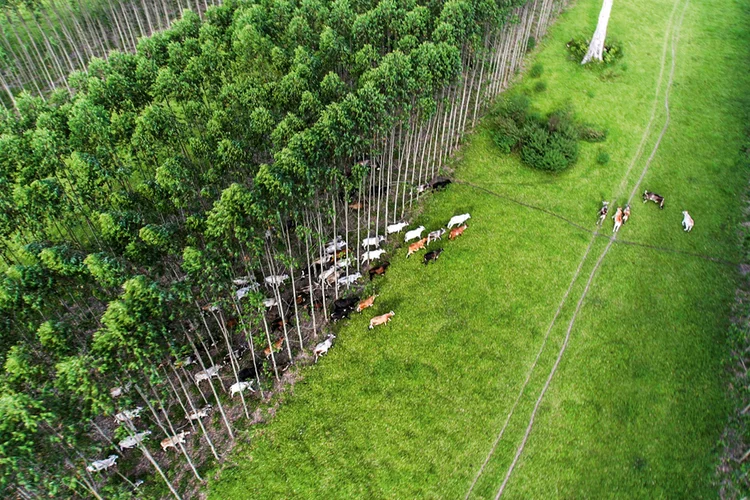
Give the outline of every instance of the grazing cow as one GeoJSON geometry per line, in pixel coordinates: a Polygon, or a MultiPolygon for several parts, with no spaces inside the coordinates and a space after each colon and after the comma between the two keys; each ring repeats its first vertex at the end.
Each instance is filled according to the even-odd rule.
{"type": "Polygon", "coordinates": [[[421,249],[424,249],[427,242],[427,238],[423,238],[417,242],[410,245],[408,249],[407,258],[411,256],[414,253],[421,249]]]}
{"type": "Polygon", "coordinates": [[[359,300],[359,296],[352,296],[352,297],[340,299],[334,301],[334,309],[331,315],[331,318],[334,322],[344,318],[348,317],[349,313],[352,311],[359,300]]]}
{"type": "Polygon", "coordinates": [[[254,291],[258,291],[260,285],[256,281],[254,276],[245,276],[247,277],[237,278],[232,280],[233,284],[237,286],[248,287],[254,291]]]}
{"type": "Polygon", "coordinates": [[[125,410],[119,413],[114,416],[116,423],[124,423],[132,420],[139,417],[140,413],[143,409],[143,407],[139,406],[132,410],[125,410]]]}
{"type": "Polygon", "coordinates": [[[389,234],[398,233],[400,232],[408,226],[408,222],[399,222],[401,223],[397,223],[390,225],[388,225],[386,229],[388,235],[389,234]]]}
{"type": "Polygon", "coordinates": [[[265,278],[265,282],[269,285],[275,285],[277,286],[283,284],[289,277],[289,276],[285,274],[280,274],[282,275],[274,275],[268,276],[265,278]]]}
{"type": "Polygon", "coordinates": [[[352,274],[351,274],[338,279],[337,282],[341,285],[348,285],[353,284],[358,280],[362,278],[362,277],[361,273],[357,272],[352,274]]]}
{"type": "Polygon", "coordinates": [[[623,224],[625,224],[628,220],[630,216],[631,212],[630,206],[628,203],[623,210],[623,224]]]}
{"type": "Polygon", "coordinates": [[[421,235],[425,228],[424,226],[419,226],[419,227],[413,230],[406,232],[404,241],[407,242],[413,239],[416,239],[421,238],[421,235]]]}
{"type": "Polygon", "coordinates": [[[443,250],[443,248],[439,248],[439,249],[426,253],[423,258],[425,266],[426,265],[427,265],[432,261],[436,261],[439,257],[443,250]]]}
{"type": "Polygon", "coordinates": [[[318,266],[322,267],[322,266],[331,262],[332,260],[332,256],[328,255],[325,256],[318,259],[311,264],[314,266],[318,266]]]}
{"type": "Polygon", "coordinates": [[[242,300],[246,295],[252,291],[252,289],[250,286],[246,286],[237,290],[235,293],[238,301],[242,300]]]}
{"type": "Polygon", "coordinates": [[[373,317],[370,321],[369,325],[369,329],[373,329],[376,326],[380,325],[385,324],[390,321],[395,314],[393,311],[387,313],[379,316],[373,317]]]}
{"type": "Polygon", "coordinates": [[[331,314],[331,319],[333,322],[337,322],[339,320],[343,319],[348,318],[352,310],[351,308],[347,309],[338,309],[334,310],[331,314]]]}
{"type": "Polygon", "coordinates": [[[449,234],[449,239],[451,240],[455,240],[458,236],[462,235],[465,230],[469,227],[465,224],[461,226],[456,228],[451,229],[451,230],[449,234]]]}
{"type": "Polygon", "coordinates": [[[623,212],[621,207],[618,207],[615,214],[612,218],[614,219],[614,222],[613,233],[619,232],[618,231],[622,225],[623,221],[623,212]]]}
{"type": "Polygon", "coordinates": [[[90,472],[96,472],[107,469],[112,466],[116,465],[116,460],[119,458],[118,455],[110,455],[107,459],[99,460],[93,462],[93,463],[86,467],[86,470],[90,472]]]}
{"type": "Polygon", "coordinates": [[[322,343],[317,344],[313,350],[314,358],[314,362],[316,363],[319,357],[327,353],[332,346],[332,340],[337,337],[333,334],[328,334],[325,341],[321,342],[322,343]]]}
{"type": "Polygon", "coordinates": [[[429,183],[425,183],[427,184],[422,184],[417,186],[416,188],[417,194],[420,194],[424,192],[431,187],[429,183]]]}
{"type": "Polygon", "coordinates": [[[694,221],[687,211],[683,211],[682,214],[683,214],[683,218],[682,225],[684,229],[684,231],[689,232],[691,231],[694,225],[694,221]]]}
{"type": "Polygon", "coordinates": [[[121,450],[129,449],[135,447],[147,437],[152,432],[147,430],[148,431],[141,432],[128,437],[122,440],[118,443],[121,450]]]}
{"type": "Polygon", "coordinates": [[[248,382],[244,381],[236,382],[230,386],[230,396],[232,399],[235,394],[243,392],[248,389],[252,392],[256,392],[252,387],[252,380],[248,382]]]}
{"type": "Polygon", "coordinates": [[[442,236],[446,233],[446,229],[442,228],[441,229],[428,233],[427,242],[428,245],[430,242],[440,240],[442,236]]]}
{"type": "Polygon", "coordinates": [[[608,204],[610,204],[606,201],[602,201],[602,206],[599,211],[597,215],[598,216],[598,220],[597,225],[601,225],[604,221],[605,220],[608,213],[608,204]]]}
{"type": "Polygon", "coordinates": [[[324,271],[320,276],[320,280],[322,281],[320,282],[329,280],[330,277],[336,274],[339,274],[335,271],[337,271],[334,266],[324,271]]]}
{"type": "Polygon", "coordinates": [[[271,308],[278,305],[278,302],[276,298],[267,298],[262,301],[264,307],[271,309],[269,308],[271,308]]]}
{"type": "Polygon", "coordinates": [[[659,205],[660,209],[664,209],[664,204],[665,198],[655,193],[651,193],[646,190],[643,196],[643,202],[652,201],[659,205]]]}
{"type": "Polygon", "coordinates": [[[374,251],[369,251],[364,253],[362,256],[362,263],[364,263],[369,260],[375,260],[379,259],[382,255],[386,253],[386,251],[384,250],[372,250],[374,251]]]}
{"type": "Polygon", "coordinates": [[[441,189],[447,187],[447,185],[451,184],[451,180],[447,178],[443,177],[438,177],[431,183],[431,187],[434,191],[435,190],[441,189]]]}
{"type": "Polygon", "coordinates": [[[368,270],[370,280],[371,282],[375,275],[385,275],[387,269],[390,265],[390,261],[385,261],[379,266],[368,270]]]}
{"type": "Polygon", "coordinates": [[[215,365],[197,373],[194,378],[197,385],[199,385],[202,380],[208,380],[212,377],[219,377],[219,372],[223,365],[215,365]]]}
{"type": "Polygon", "coordinates": [[[356,310],[360,313],[365,309],[371,307],[373,307],[375,298],[379,295],[372,295],[358,304],[356,310]]]}
{"type": "Polygon", "coordinates": [[[382,242],[385,241],[385,236],[380,235],[378,236],[371,237],[365,238],[362,242],[362,247],[366,249],[367,248],[371,246],[378,247],[379,247],[382,242]]]}
{"type": "Polygon", "coordinates": [[[349,208],[356,210],[360,210],[364,207],[363,203],[359,202],[353,202],[349,204],[349,208]]]}
{"type": "Polygon", "coordinates": [[[343,249],[347,247],[346,241],[343,241],[339,235],[337,239],[328,243],[325,248],[325,254],[332,254],[343,249]]]}
{"type": "Polygon", "coordinates": [[[211,404],[207,404],[202,408],[191,413],[185,416],[188,421],[197,420],[208,417],[211,412],[213,408],[211,404]]]}
{"type": "Polygon", "coordinates": [[[336,269],[339,269],[352,266],[352,261],[348,258],[344,259],[342,259],[337,261],[336,265],[336,269]]]}
{"type": "Polygon", "coordinates": [[[160,444],[164,452],[171,447],[177,448],[177,445],[185,443],[185,437],[192,433],[189,431],[183,431],[173,436],[162,440],[160,444]]]}
{"type": "Polygon", "coordinates": [[[454,226],[457,226],[462,224],[472,217],[467,212],[466,214],[458,215],[451,218],[447,225],[447,228],[450,229],[454,226]]]}

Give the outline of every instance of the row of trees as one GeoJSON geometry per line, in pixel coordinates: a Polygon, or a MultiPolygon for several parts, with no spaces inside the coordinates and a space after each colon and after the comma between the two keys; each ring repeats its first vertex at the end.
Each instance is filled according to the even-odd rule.
{"type": "Polygon", "coordinates": [[[94,57],[107,58],[110,51],[132,52],[136,50],[137,40],[167,28],[189,8],[201,16],[216,1],[200,0],[160,0],[155,2],[142,0],[62,0],[5,0],[0,3],[0,85],[3,91],[0,101],[5,107],[14,107],[16,96],[24,90],[43,98],[58,87],[71,90],[67,79],[70,72],[77,70],[86,71],[88,62],[94,57]]]}
{"type": "Polygon", "coordinates": [[[0,122],[0,249],[7,268],[0,282],[0,490],[24,498],[51,495],[127,496],[149,463],[177,498],[186,474],[201,482],[200,463],[222,457],[261,399],[322,329],[331,300],[348,292],[335,278],[363,270],[361,238],[385,233],[385,226],[406,216],[422,185],[434,177],[491,99],[505,88],[520,66],[530,38],[539,38],[563,3],[559,0],[474,0],[353,2],[349,0],[267,0],[228,3],[207,9],[203,19],[188,10],[169,29],[139,40],[135,54],[114,51],[68,77],[68,90],[60,87],[46,99],[26,93],[17,96],[15,110],[6,111],[0,122]],[[117,441],[147,429],[164,439],[186,430],[192,433],[175,451],[155,451],[148,441],[137,444],[141,454],[123,451],[115,473],[86,471],[91,460],[112,454],[117,441]],[[142,416],[115,425],[111,415],[140,405],[142,416]],[[258,392],[228,396],[229,385],[251,380],[258,392]],[[210,403],[215,411],[206,421],[184,419],[210,403]],[[194,375],[209,369],[219,373],[196,385],[194,375]]]}

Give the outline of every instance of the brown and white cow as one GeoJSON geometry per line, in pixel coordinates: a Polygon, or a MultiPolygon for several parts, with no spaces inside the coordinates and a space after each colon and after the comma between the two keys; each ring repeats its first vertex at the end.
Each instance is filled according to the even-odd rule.
{"type": "Polygon", "coordinates": [[[628,204],[624,207],[623,212],[623,224],[627,222],[630,216],[631,212],[630,205],[628,204]]]}
{"type": "Polygon", "coordinates": [[[618,207],[616,212],[614,216],[612,217],[614,220],[614,224],[613,233],[619,232],[618,231],[622,225],[623,221],[623,212],[621,207],[618,207]]]}
{"type": "Polygon", "coordinates": [[[465,230],[469,227],[465,224],[461,226],[456,228],[455,228],[450,231],[449,238],[451,240],[455,240],[458,236],[462,235],[465,230]]]}
{"type": "Polygon", "coordinates": [[[178,444],[182,444],[185,443],[185,437],[192,433],[189,431],[183,431],[173,436],[162,440],[160,444],[164,452],[171,447],[176,448],[178,444]]]}
{"type": "Polygon", "coordinates": [[[361,313],[364,309],[371,307],[373,307],[375,298],[379,295],[373,295],[363,300],[357,305],[356,311],[361,313]]]}
{"type": "Polygon", "coordinates": [[[427,238],[423,238],[417,242],[410,245],[408,251],[407,258],[411,256],[414,253],[421,249],[424,249],[427,242],[427,238]]]}
{"type": "Polygon", "coordinates": [[[664,204],[665,198],[655,193],[645,191],[643,197],[643,202],[652,201],[659,205],[660,209],[664,209],[664,204]]]}
{"type": "Polygon", "coordinates": [[[393,316],[395,316],[394,310],[387,313],[379,316],[373,317],[370,321],[369,325],[369,329],[373,329],[376,326],[380,325],[385,324],[390,321],[393,316]]]}

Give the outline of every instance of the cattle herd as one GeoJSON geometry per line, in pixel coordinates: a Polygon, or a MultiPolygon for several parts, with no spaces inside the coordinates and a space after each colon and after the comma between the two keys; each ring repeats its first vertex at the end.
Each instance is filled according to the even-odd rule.
{"type": "MultiPolygon", "coordinates": [[[[626,203],[625,207],[618,207],[612,218],[614,220],[613,233],[617,233],[622,225],[626,223],[630,217],[631,212],[630,205],[626,203]]],[[[660,209],[664,209],[665,198],[655,193],[646,190],[643,195],[643,203],[647,203],[648,201],[652,201],[658,205],[660,209]]],[[[682,211],[683,218],[682,225],[685,232],[690,232],[694,225],[694,221],[687,211],[682,211]]],[[[609,203],[603,200],[602,205],[599,211],[597,225],[602,225],[608,214],[609,210],[609,203]]]]}

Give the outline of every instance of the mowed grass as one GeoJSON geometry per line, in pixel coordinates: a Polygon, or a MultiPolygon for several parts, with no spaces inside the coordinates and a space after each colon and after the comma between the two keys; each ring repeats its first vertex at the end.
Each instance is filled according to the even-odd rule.
{"type": "MultiPolygon", "coordinates": [[[[508,416],[555,313],[592,237],[564,222],[459,183],[428,199],[417,223],[435,230],[455,214],[471,212],[468,231],[456,241],[433,244],[446,249],[438,262],[427,267],[400,248],[386,277],[379,279],[376,307],[340,326],[333,349],[314,366],[302,369],[302,377],[269,423],[252,428],[209,489],[210,498],[463,498],[508,416]],[[396,316],[388,326],[367,330],[368,318],[394,309],[396,316]]],[[[733,267],[690,256],[615,243],[602,262],[571,331],[569,344],[541,406],[525,449],[507,486],[508,498],[597,497],[714,497],[715,448],[725,421],[724,339],[737,271],[733,267]]],[[[545,111],[570,102],[581,119],[606,127],[610,133],[605,144],[585,144],[577,166],[554,177],[522,166],[515,158],[499,155],[483,127],[468,141],[455,165],[457,178],[551,210],[591,228],[602,198],[623,204],[637,180],[665,122],[664,95],[672,56],[668,45],[660,94],[655,95],[669,21],[678,23],[684,3],[663,0],[616,3],[608,32],[622,42],[627,55],[612,71],[592,72],[566,60],[565,41],[593,30],[601,3],[597,0],[580,0],[558,20],[533,59],[543,64],[548,91],[535,96],[534,103],[545,111]],[[655,118],[642,155],[619,188],[644,134],[656,102],[655,118]],[[594,160],[601,147],[612,156],[609,165],[599,166],[594,160]]],[[[667,197],[665,210],[634,200],[632,217],[618,238],[735,261],[739,259],[735,233],[748,172],[738,169],[736,160],[743,135],[748,82],[748,1],[691,0],[679,31],[675,76],[670,96],[671,121],[642,185],[667,197]],[[682,209],[690,210],[697,223],[692,233],[684,235],[680,226],[682,209]]],[[[521,441],[538,395],[555,361],[588,276],[608,241],[595,240],[501,442],[472,493],[472,498],[494,498],[521,441]]],[[[531,89],[536,80],[525,77],[516,90],[531,89]]]]}

